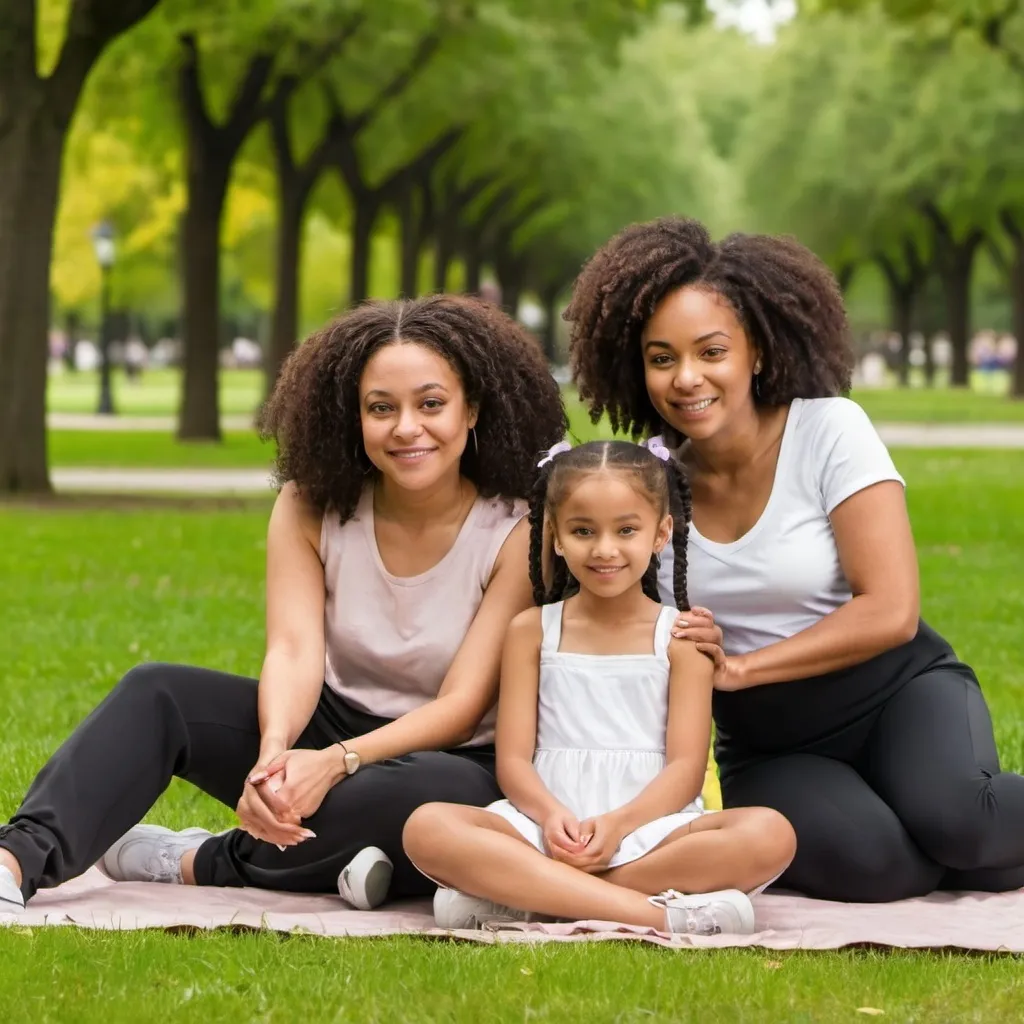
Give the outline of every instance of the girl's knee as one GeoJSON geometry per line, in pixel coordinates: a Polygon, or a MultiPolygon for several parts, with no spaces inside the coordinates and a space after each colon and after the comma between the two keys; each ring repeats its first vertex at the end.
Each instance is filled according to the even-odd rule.
{"type": "Polygon", "coordinates": [[[796,855],[797,839],[795,831],[789,820],[778,811],[767,807],[742,808],[742,817],[739,823],[743,833],[743,838],[752,855],[769,875],[781,873],[788,867],[796,855]]]}
{"type": "Polygon", "coordinates": [[[450,841],[450,833],[457,821],[460,808],[456,805],[434,802],[418,806],[409,816],[404,826],[402,841],[406,854],[419,868],[424,868],[434,861],[438,853],[443,851],[446,842],[450,841]]]}

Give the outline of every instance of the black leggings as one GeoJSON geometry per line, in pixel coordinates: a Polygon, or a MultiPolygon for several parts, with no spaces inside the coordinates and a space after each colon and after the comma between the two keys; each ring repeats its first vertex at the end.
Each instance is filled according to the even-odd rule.
{"type": "MultiPolygon", "coordinates": [[[[260,742],[256,680],[198,668],[149,663],[131,670],[43,767],[10,824],[0,827],[0,846],[12,852],[22,866],[24,898],[81,874],[96,862],[113,842],[142,819],[175,776],[185,779],[230,808],[237,807],[247,774],[257,762],[260,742]]],[[[237,829],[206,841],[197,852],[194,868],[197,884],[258,887],[299,892],[335,893],[339,871],[365,845],[383,848],[395,866],[390,896],[396,898],[427,894],[435,887],[411,865],[402,848],[402,828],[414,808],[431,801],[484,805],[501,797],[494,776],[493,745],[448,752],[422,752],[367,766],[329,791],[319,810],[304,822],[318,837],[282,851],[237,829]]],[[[378,727],[388,721],[354,710],[325,686],[313,717],[295,746],[319,749],[378,727]]]]}
{"type": "Polygon", "coordinates": [[[1024,777],[1001,772],[988,710],[976,678],[965,666],[942,666],[913,677],[870,716],[829,739],[794,752],[757,758],[723,771],[722,786],[725,807],[764,805],[777,809],[791,821],[799,839],[796,857],[778,885],[824,899],[852,902],[884,902],[926,894],[938,888],[1005,892],[1024,886],[1024,777]]]}

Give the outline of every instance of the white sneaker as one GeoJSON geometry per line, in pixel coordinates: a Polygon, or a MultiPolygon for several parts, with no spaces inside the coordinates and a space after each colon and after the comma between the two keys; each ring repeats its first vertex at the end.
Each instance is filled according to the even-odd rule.
{"type": "Polygon", "coordinates": [[[196,849],[212,836],[211,832],[198,828],[191,828],[178,832],[156,825],[136,825],[108,849],[98,865],[113,881],[139,881],[181,884],[181,859],[186,852],[196,849]]]}
{"type": "Polygon", "coordinates": [[[449,930],[460,929],[479,929],[490,923],[507,923],[517,921],[528,921],[537,916],[528,912],[515,909],[481,898],[474,897],[456,890],[442,887],[437,889],[433,902],[435,922],[438,927],[449,930]]]}
{"type": "Polygon", "coordinates": [[[14,874],[7,868],[0,865],[0,914],[9,913],[19,914],[25,910],[25,903],[20,888],[15,881],[14,874]]]}
{"type": "Polygon", "coordinates": [[[340,896],[358,910],[372,910],[384,902],[388,894],[393,872],[393,864],[386,854],[377,847],[370,846],[362,849],[341,871],[337,880],[337,886],[340,896]]]}
{"type": "Polygon", "coordinates": [[[665,909],[666,931],[676,934],[713,935],[718,934],[752,934],[755,930],[755,919],[753,907],[749,898],[742,891],[730,889],[702,894],[680,894],[672,889],[648,899],[652,904],[665,909]]]}

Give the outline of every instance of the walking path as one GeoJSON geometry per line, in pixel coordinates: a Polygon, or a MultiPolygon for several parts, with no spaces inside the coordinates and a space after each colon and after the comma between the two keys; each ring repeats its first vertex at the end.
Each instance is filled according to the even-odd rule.
{"type": "Polygon", "coordinates": [[[255,469],[151,469],[57,467],[50,470],[51,483],[57,492],[75,492],[141,494],[249,495],[263,493],[270,494],[271,479],[267,471],[255,469]]]}
{"type": "MultiPolygon", "coordinates": [[[[88,413],[47,413],[47,427],[51,430],[95,431],[112,432],[125,431],[174,433],[177,428],[177,417],[170,415],[119,415],[107,416],[88,413]]],[[[241,431],[254,429],[254,413],[221,415],[221,428],[226,431],[241,431]]]]}

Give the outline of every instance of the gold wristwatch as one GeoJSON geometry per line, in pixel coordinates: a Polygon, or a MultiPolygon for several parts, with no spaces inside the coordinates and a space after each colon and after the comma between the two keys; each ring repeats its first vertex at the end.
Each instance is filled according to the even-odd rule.
{"type": "Polygon", "coordinates": [[[343,742],[337,741],[338,745],[343,749],[343,763],[346,775],[352,775],[359,769],[361,762],[360,755],[354,751],[349,751],[343,742]]]}

